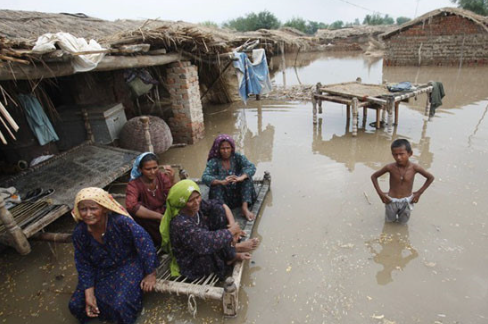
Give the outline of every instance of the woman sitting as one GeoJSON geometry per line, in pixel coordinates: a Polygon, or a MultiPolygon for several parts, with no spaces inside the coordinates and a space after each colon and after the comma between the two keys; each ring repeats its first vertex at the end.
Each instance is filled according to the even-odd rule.
{"type": "Polygon", "coordinates": [[[146,152],[138,156],[134,163],[131,173],[131,179],[126,188],[126,208],[133,217],[135,221],[145,229],[150,235],[156,247],[159,248],[161,244],[161,237],[159,232],[159,228],[162,217],[166,209],[166,200],[169,190],[173,184],[174,180],[174,170],[169,166],[163,166],[165,171],[160,173],[158,159],[156,155],[150,152],[146,152]]]}
{"type": "Polygon", "coordinates": [[[246,252],[237,252],[233,244],[242,233],[238,223],[234,222],[228,207],[215,200],[203,201],[200,194],[200,190],[197,184],[190,180],[182,180],[173,186],[170,191],[167,202],[167,209],[161,224],[162,246],[171,256],[170,268],[172,276],[182,275],[190,279],[194,279],[214,273],[222,279],[234,261],[250,259],[250,254],[246,252]]]}
{"type": "Polygon", "coordinates": [[[255,166],[243,155],[235,152],[235,145],[234,141],[229,135],[221,134],[215,140],[209,153],[206,168],[202,176],[202,180],[210,189],[209,198],[220,200],[231,208],[241,207],[244,215],[250,221],[254,220],[255,216],[248,208],[256,199],[256,194],[252,180],[252,178],[256,171],[255,166]]]}
{"type": "Polygon", "coordinates": [[[73,236],[75,263],[78,273],[78,284],[69,304],[70,311],[80,322],[84,323],[94,317],[119,323],[133,323],[142,308],[142,291],[152,291],[156,281],[155,271],[158,265],[156,251],[150,237],[138,224],[133,221],[123,207],[119,204],[105,191],[99,188],[85,188],[77,194],[72,215],[78,223],[74,229],[73,236]]]}

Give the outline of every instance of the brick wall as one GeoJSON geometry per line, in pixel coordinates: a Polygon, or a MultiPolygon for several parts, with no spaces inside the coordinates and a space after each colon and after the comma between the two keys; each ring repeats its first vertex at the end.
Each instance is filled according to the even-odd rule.
{"type": "Polygon", "coordinates": [[[462,65],[488,64],[488,33],[482,27],[468,19],[455,15],[438,15],[406,29],[384,40],[386,44],[385,56],[383,61],[384,65],[459,65],[462,57],[462,65]]]}
{"type": "Polygon", "coordinates": [[[167,83],[169,90],[172,103],[173,117],[169,119],[169,124],[175,143],[183,143],[192,144],[196,142],[204,136],[204,127],[203,112],[200,97],[200,93],[197,67],[188,62],[178,62],[169,65],[167,72],[167,83]]]}

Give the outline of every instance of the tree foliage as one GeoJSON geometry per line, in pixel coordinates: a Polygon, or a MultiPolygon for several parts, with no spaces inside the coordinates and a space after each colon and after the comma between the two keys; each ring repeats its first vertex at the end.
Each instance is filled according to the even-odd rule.
{"type": "Polygon", "coordinates": [[[265,10],[257,14],[255,13],[249,13],[244,17],[240,17],[228,21],[223,24],[223,27],[240,31],[254,31],[260,29],[277,29],[281,26],[281,22],[277,18],[275,15],[265,10]]]}
{"type": "Polygon", "coordinates": [[[329,29],[339,29],[344,27],[344,22],[340,20],[334,22],[329,25],[329,29]]]}
{"type": "Polygon", "coordinates": [[[386,15],[383,17],[379,14],[376,13],[372,15],[366,15],[363,21],[363,24],[368,25],[391,25],[395,23],[394,19],[388,15],[386,15]]]}
{"type": "Polygon", "coordinates": [[[287,21],[283,26],[287,27],[291,27],[296,29],[307,34],[311,35],[315,34],[318,29],[324,29],[328,27],[325,23],[313,21],[306,21],[301,18],[297,17],[287,21]]]}
{"type": "Polygon", "coordinates": [[[488,0],[450,0],[454,3],[458,5],[458,7],[464,9],[469,10],[480,15],[487,16],[488,14],[488,0]]]}
{"type": "Polygon", "coordinates": [[[401,16],[396,19],[396,24],[399,25],[403,24],[411,20],[410,18],[401,16]]]}
{"type": "Polygon", "coordinates": [[[202,21],[204,22],[200,22],[199,25],[212,28],[217,28],[219,27],[218,24],[212,21],[202,21]]]}

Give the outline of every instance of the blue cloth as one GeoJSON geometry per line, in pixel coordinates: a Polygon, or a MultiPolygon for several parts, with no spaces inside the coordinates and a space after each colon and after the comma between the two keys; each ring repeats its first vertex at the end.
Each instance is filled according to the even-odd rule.
{"type": "Polygon", "coordinates": [[[133,163],[133,165],[130,176],[130,181],[134,180],[142,176],[142,174],[139,169],[139,166],[141,161],[146,155],[151,154],[155,154],[151,152],[146,152],[141,154],[140,154],[133,163]]]}
{"type": "Polygon", "coordinates": [[[391,92],[398,92],[411,90],[413,87],[411,83],[409,82],[403,82],[396,84],[387,86],[387,89],[391,92]]]}
{"type": "Polygon", "coordinates": [[[246,104],[249,94],[259,94],[263,93],[263,90],[271,91],[271,85],[269,79],[269,72],[266,57],[263,50],[253,50],[253,56],[257,56],[255,59],[256,63],[252,63],[249,59],[246,53],[242,53],[235,52],[234,55],[238,60],[233,63],[234,67],[243,75],[239,78],[240,83],[239,86],[239,95],[246,104]]]}
{"type": "Polygon", "coordinates": [[[53,141],[58,141],[59,139],[50,121],[44,111],[37,98],[31,95],[27,95],[19,94],[18,98],[25,111],[26,118],[29,125],[32,131],[36,137],[38,141],[41,146],[53,141]]]}
{"type": "Polygon", "coordinates": [[[88,288],[94,287],[97,304],[100,311],[99,319],[122,323],[133,323],[136,319],[137,315],[142,309],[142,292],[140,285],[143,278],[154,271],[158,265],[157,255],[152,241],[148,234],[137,224],[133,220],[126,216],[115,214],[109,214],[107,222],[107,228],[103,238],[104,244],[98,243],[88,231],[87,226],[84,222],[78,223],[73,232],[73,241],[75,253],[75,263],[78,273],[78,284],[69,304],[70,311],[82,324],[90,320],[85,311],[85,295],[84,291],[88,288]]]}

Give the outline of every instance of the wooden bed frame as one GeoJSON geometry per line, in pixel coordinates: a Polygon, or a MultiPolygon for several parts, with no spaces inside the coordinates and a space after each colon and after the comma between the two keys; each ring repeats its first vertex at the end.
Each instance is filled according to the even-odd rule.
{"type": "MultiPolygon", "coordinates": [[[[210,299],[222,301],[224,315],[232,317],[237,315],[238,303],[238,296],[243,269],[243,262],[237,262],[233,268],[232,275],[227,278],[223,284],[219,282],[218,277],[214,274],[191,281],[181,276],[172,279],[169,268],[170,259],[168,255],[162,255],[160,267],[157,272],[157,282],[154,288],[156,292],[188,295],[189,303],[196,297],[203,299],[210,299]]],[[[269,173],[265,172],[263,179],[253,179],[258,194],[256,202],[252,205],[252,211],[256,216],[257,219],[265,198],[270,188],[271,177],[269,173]]],[[[255,225],[256,221],[247,221],[240,211],[240,208],[233,210],[233,214],[243,230],[246,234],[246,238],[250,238],[255,225]]],[[[205,196],[205,194],[202,189],[202,195],[205,196]]]]}

